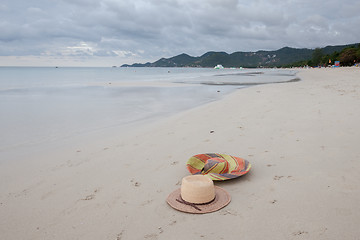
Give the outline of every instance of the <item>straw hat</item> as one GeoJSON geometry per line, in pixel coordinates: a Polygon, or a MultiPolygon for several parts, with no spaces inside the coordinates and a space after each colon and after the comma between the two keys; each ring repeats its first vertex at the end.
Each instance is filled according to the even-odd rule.
{"type": "Polygon", "coordinates": [[[172,207],[177,210],[184,212],[201,214],[213,212],[218,210],[228,205],[231,199],[230,195],[223,189],[214,185],[212,180],[206,176],[202,175],[190,175],[182,179],[181,187],[170,194],[167,199],[167,203],[172,207]]]}
{"type": "Polygon", "coordinates": [[[226,180],[236,178],[245,174],[251,169],[251,165],[248,161],[241,158],[228,155],[224,154],[210,153],[205,154],[199,154],[191,157],[187,162],[187,168],[191,174],[195,175],[198,174],[206,175],[213,180],[226,180]]]}

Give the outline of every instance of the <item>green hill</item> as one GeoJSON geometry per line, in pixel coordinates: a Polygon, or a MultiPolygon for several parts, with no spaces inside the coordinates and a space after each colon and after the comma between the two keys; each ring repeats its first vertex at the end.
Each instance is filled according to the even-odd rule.
{"type": "MultiPolygon", "coordinates": [[[[127,64],[122,65],[121,67],[213,67],[219,64],[223,65],[225,67],[245,67],[249,68],[260,67],[278,67],[287,65],[298,62],[305,61],[311,59],[314,49],[309,49],[303,48],[301,49],[285,47],[275,51],[265,51],[261,50],[256,52],[236,52],[229,54],[225,52],[213,52],[215,51],[208,52],[199,57],[194,57],[184,53],[170,58],[162,58],[155,62],[142,64],[140,63],[136,63],[131,65],[127,64]]],[[[341,51],[345,48],[355,45],[354,43],[349,45],[329,46],[321,48],[323,54],[330,54],[341,51]]]]}

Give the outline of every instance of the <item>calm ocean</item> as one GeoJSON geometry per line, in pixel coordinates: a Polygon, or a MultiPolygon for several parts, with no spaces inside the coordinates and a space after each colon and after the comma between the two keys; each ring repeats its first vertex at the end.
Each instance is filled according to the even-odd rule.
{"type": "Polygon", "coordinates": [[[23,146],[62,139],[104,129],[123,127],[128,124],[141,123],[146,120],[153,120],[195,107],[218,99],[230,92],[250,84],[280,82],[288,81],[295,78],[295,72],[291,71],[252,69],[220,69],[182,68],[62,68],[20,67],[0,67],[0,130],[1,134],[0,143],[0,152],[23,146]]]}

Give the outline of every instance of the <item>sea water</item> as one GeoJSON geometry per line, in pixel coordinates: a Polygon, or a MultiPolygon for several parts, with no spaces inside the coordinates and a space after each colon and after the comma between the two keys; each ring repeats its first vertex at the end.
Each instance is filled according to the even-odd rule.
{"type": "Polygon", "coordinates": [[[125,127],[130,124],[141,124],[145,121],[154,120],[216,100],[235,90],[249,85],[290,81],[295,78],[295,72],[291,71],[265,69],[225,69],[191,68],[81,68],[19,67],[0,67],[0,153],[13,149],[20,151],[22,147],[56,141],[91,132],[125,127]]]}

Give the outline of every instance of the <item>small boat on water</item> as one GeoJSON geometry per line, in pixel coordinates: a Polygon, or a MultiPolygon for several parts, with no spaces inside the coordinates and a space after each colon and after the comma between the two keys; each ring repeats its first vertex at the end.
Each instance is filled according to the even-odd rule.
{"type": "Polygon", "coordinates": [[[219,64],[215,66],[214,69],[224,69],[224,67],[220,64],[219,64]]]}

